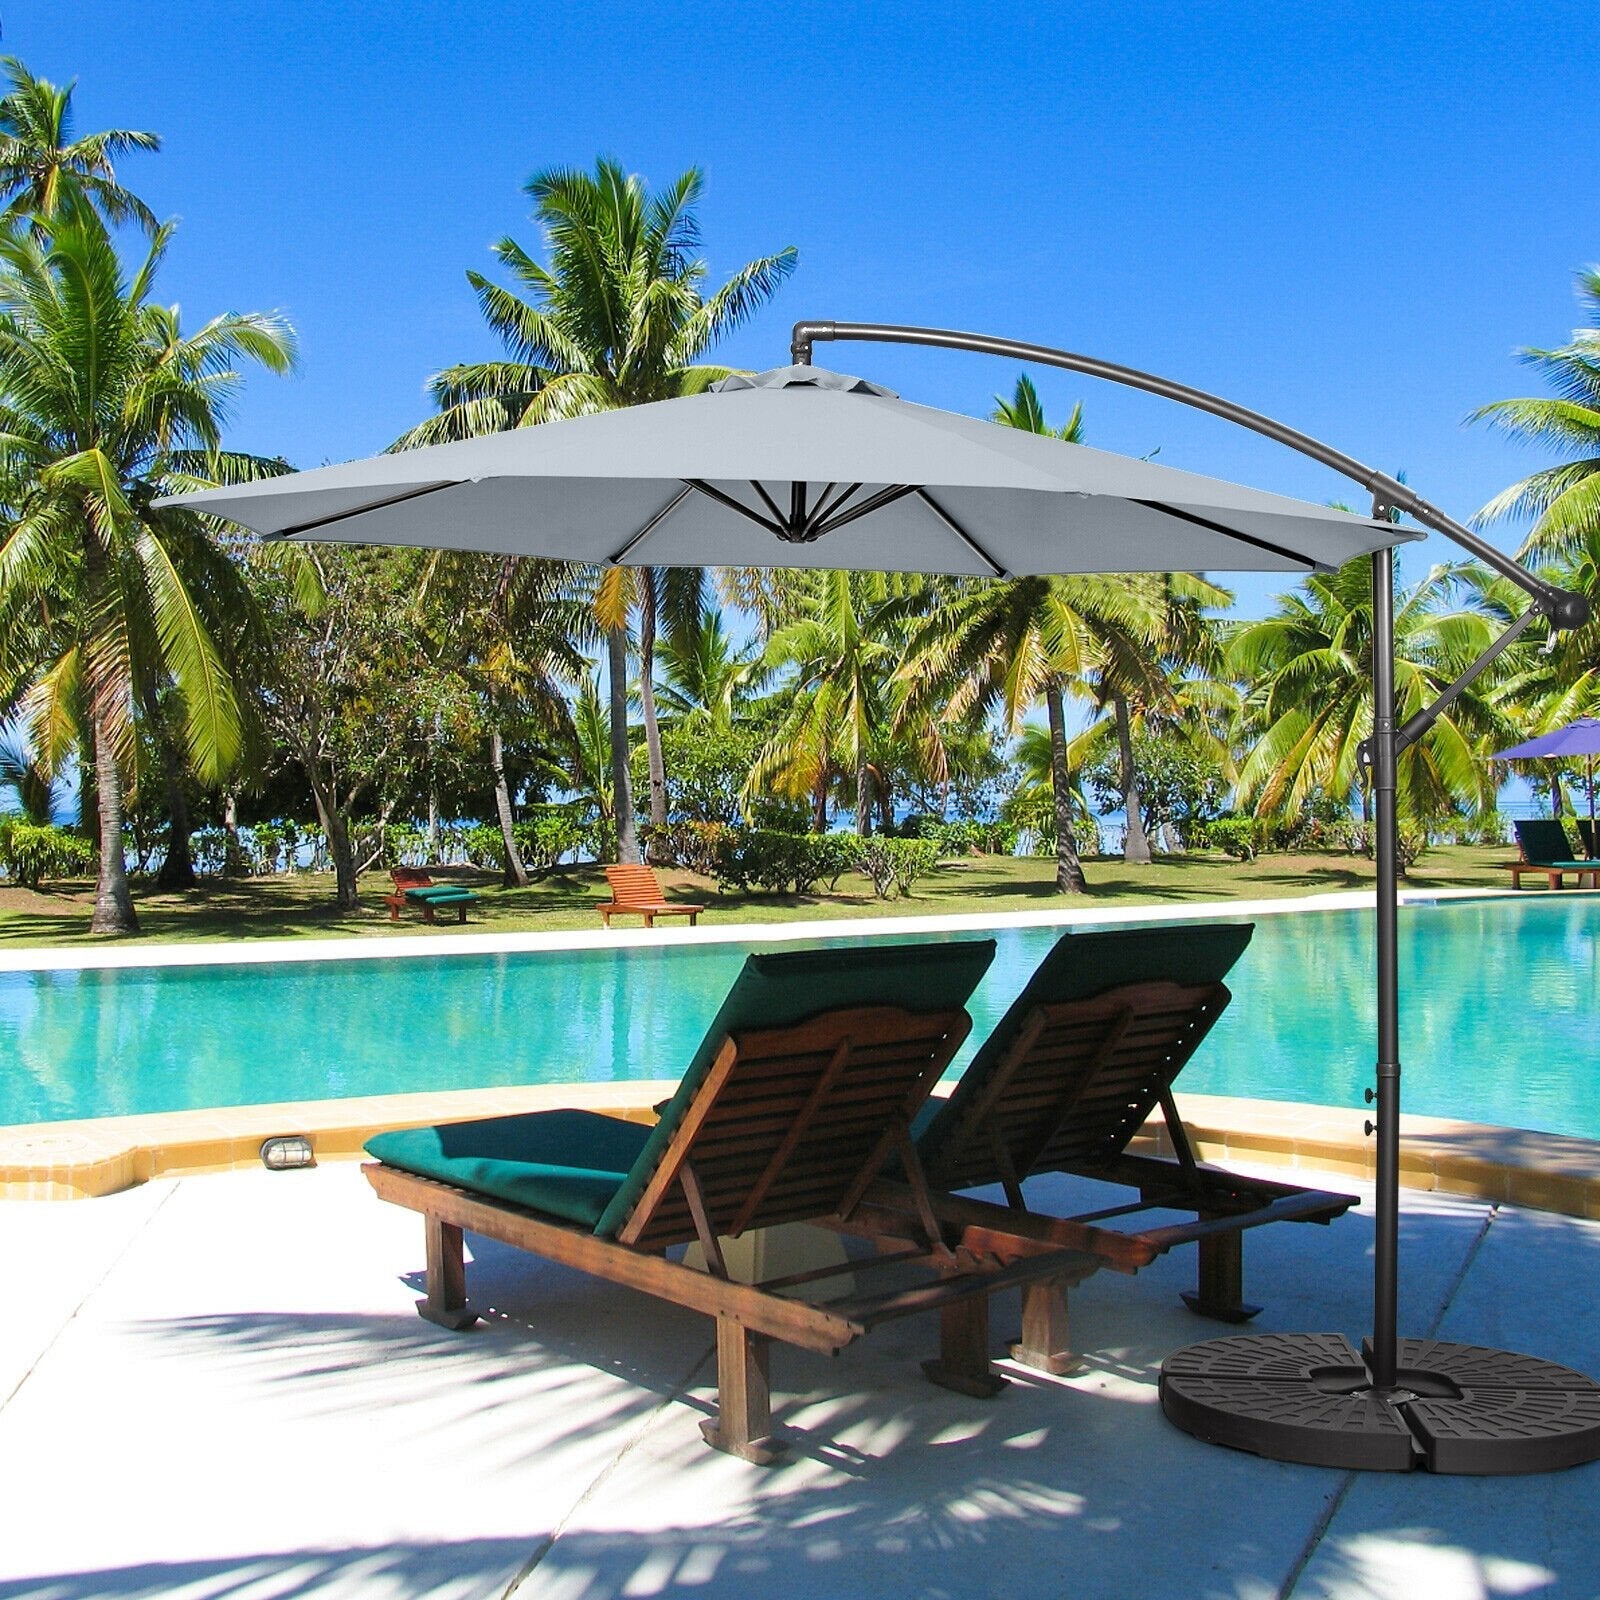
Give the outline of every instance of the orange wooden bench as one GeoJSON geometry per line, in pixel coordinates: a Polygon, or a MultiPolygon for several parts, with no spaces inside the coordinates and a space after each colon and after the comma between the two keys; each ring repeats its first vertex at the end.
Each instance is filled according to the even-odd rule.
{"type": "Polygon", "coordinates": [[[684,915],[696,926],[698,915],[706,908],[701,905],[667,902],[653,869],[645,864],[622,864],[605,867],[605,874],[613,896],[610,903],[597,904],[596,908],[608,928],[613,914],[641,914],[646,927],[653,927],[655,917],[663,915],[684,915]]]}

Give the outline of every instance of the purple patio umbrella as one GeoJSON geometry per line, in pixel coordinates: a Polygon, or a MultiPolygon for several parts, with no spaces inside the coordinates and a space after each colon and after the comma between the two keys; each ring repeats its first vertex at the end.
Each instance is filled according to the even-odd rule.
{"type": "Polygon", "coordinates": [[[1595,756],[1600,753],[1600,718],[1581,717],[1562,727],[1495,754],[1492,759],[1559,759],[1578,756],[1585,757],[1586,767],[1591,841],[1595,839],[1595,756]]]}

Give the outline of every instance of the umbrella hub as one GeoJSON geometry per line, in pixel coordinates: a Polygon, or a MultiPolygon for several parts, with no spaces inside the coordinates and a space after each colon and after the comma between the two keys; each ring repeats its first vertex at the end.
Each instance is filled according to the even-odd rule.
{"type": "Polygon", "coordinates": [[[858,377],[808,365],[790,365],[752,374],[735,373],[711,385],[711,392],[726,392],[754,389],[813,388],[837,392],[862,394],[893,399],[900,398],[896,392],[858,377]]]}

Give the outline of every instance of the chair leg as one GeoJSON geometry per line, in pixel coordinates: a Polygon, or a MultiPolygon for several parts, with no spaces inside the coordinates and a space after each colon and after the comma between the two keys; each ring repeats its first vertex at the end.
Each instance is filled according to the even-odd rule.
{"type": "Polygon", "coordinates": [[[426,1276],[426,1298],[417,1304],[418,1313],[426,1320],[453,1331],[469,1328],[478,1321],[477,1313],[467,1308],[466,1300],[463,1229],[425,1214],[426,1276]]]}
{"type": "Polygon", "coordinates": [[[989,1297],[985,1294],[976,1294],[945,1304],[940,1313],[940,1355],[938,1359],[921,1363],[924,1375],[935,1384],[972,1397],[991,1398],[1007,1387],[1007,1381],[992,1370],[989,1358],[989,1297]]]}
{"type": "Polygon", "coordinates": [[[700,1423],[703,1438],[714,1448],[759,1465],[770,1465],[782,1455],[787,1445],[773,1434],[771,1422],[769,1360],[770,1340],[724,1315],[717,1318],[717,1347],[718,1411],[716,1419],[700,1423]]]}
{"type": "Polygon", "coordinates": [[[1262,1307],[1244,1302],[1242,1294],[1242,1232],[1235,1230],[1209,1236],[1199,1241],[1198,1289],[1181,1293],[1185,1304],[1198,1315],[1229,1323],[1241,1323],[1255,1316],[1262,1307]]]}
{"type": "Polygon", "coordinates": [[[1025,1285],[1022,1291],[1022,1336],[1009,1346],[1010,1357],[1020,1365],[1056,1376],[1078,1370],[1083,1365],[1070,1349],[1067,1288],[1057,1280],[1025,1285]]]}

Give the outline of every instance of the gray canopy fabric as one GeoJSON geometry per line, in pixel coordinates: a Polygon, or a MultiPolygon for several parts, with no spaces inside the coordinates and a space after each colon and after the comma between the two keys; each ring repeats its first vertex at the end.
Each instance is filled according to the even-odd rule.
{"type": "Polygon", "coordinates": [[[190,506],[269,536],[368,544],[413,545],[630,565],[810,567],[997,576],[1082,572],[1330,570],[1357,556],[1423,536],[1383,522],[910,403],[870,383],[808,365],[726,380],[711,392],[313,470],[251,484],[172,497],[157,504],[190,506]]]}

